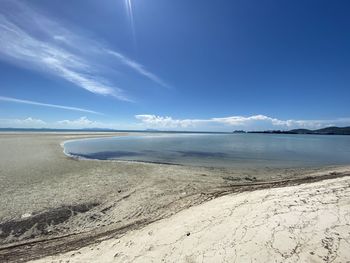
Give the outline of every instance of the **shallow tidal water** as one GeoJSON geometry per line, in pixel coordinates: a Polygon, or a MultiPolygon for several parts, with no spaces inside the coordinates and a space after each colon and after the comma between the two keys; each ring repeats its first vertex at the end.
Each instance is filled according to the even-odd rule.
{"type": "Polygon", "coordinates": [[[263,167],[290,168],[288,167],[313,167],[350,164],[350,136],[322,135],[296,135],[274,134],[157,134],[153,135],[98,138],[69,141],[64,144],[64,150],[66,154],[82,158],[104,160],[125,160],[198,166],[215,167],[236,167],[240,168],[263,167]]]}

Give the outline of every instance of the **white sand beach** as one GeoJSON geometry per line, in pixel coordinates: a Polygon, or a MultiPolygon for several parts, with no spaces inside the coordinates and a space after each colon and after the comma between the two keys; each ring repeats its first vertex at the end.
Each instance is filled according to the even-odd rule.
{"type": "Polygon", "coordinates": [[[38,263],[51,262],[164,262],[350,262],[350,178],[340,178],[313,183],[289,187],[260,190],[225,196],[183,211],[171,217],[151,224],[139,230],[135,230],[118,237],[114,238],[64,254],[45,258],[34,262],[38,263]]]}

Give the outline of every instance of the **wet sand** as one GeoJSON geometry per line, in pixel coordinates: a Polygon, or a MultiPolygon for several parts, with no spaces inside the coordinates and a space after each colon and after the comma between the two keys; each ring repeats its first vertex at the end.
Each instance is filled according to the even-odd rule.
{"type": "Polygon", "coordinates": [[[77,249],[93,244],[102,239],[106,239],[144,227],[155,221],[167,218],[185,209],[227,194],[258,189],[285,186],[345,176],[350,169],[334,167],[309,169],[258,169],[248,168],[244,170],[195,167],[143,163],[83,160],[78,160],[65,156],[60,145],[65,140],[98,136],[125,136],[125,133],[106,134],[94,133],[1,133],[0,141],[0,261],[20,262],[77,249]]]}

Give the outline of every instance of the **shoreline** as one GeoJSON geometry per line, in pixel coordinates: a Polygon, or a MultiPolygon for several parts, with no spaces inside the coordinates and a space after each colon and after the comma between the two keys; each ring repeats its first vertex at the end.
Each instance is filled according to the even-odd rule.
{"type": "MultiPolygon", "coordinates": [[[[140,228],[173,215],[221,196],[253,191],[298,185],[349,175],[350,166],[303,169],[251,169],[241,170],[183,166],[113,160],[104,162],[89,159],[89,162],[74,159],[62,154],[61,142],[69,139],[101,137],[101,133],[67,134],[14,134],[0,135],[0,143],[5,146],[0,151],[1,170],[0,179],[0,227],[4,225],[9,229],[22,225],[23,231],[14,235],[0,238],[0,259],[18,262],[63,252],[91,244],[99,240],[140,228]],[[60,222],[46,221],[42,219],[55,216],[61,218],[60,222]],[[18,160],[10,160],[11,153],[19,156],[18,160]],[[15,207],[11,206],[15,202],[15,207]]],[[[125,136],[127,133],[105,134],[105,136],[125,136]]]]}

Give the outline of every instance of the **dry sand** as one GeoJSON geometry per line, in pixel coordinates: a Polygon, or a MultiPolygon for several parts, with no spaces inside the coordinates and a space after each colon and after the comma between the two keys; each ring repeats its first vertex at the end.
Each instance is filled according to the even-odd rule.
{"type": "Polygon", "coordinates": [[[264,188],[297,184],[346,175],[350,169],[334,167],[311,169],[226,169],[140,163],[84,160],[75,160],[64,155],[60,144],[65,140],[98,136],[123,136],[127,134],[77,133],[0,133],[0,262],[20,262],[77,249],[95,243],[102,238],[106,239],[144,227],[155,221],[166,218],[185,209],[226,194],[264,188]]]}
{"type": "Polygon", "coordinates": [[[225,196],[183,211],[171,217],[149,225],[139,230],[132,231],[118,238],[114,238],[64,254],[45,258],[34,262],[38,263],[51,262],[67,262],[71,263],[94,262],[245,262],[350,262],[350,178],[346,177],[290,187],[268,189],[225,196]]]}

